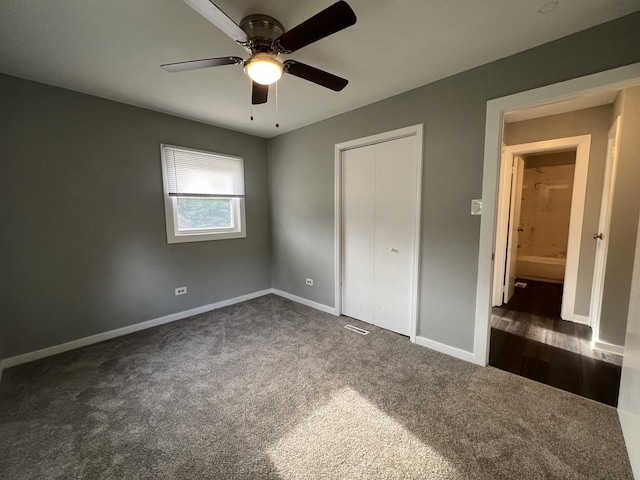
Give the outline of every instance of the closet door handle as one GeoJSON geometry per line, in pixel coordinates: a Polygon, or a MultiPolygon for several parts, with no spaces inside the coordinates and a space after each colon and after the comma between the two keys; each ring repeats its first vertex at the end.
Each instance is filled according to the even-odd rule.
{"type": "Polygon", "coordinates": [[[598,233],[600,234],[593,234],[593,239],[598,239],[602,240],[603,238],[603,233],[598,233]]]}
{"type": "Polygon", "coordinates": [[[390,252],[394,253],[398,253],[398,249],[393,247],[391,247],[390,250],[390,252]]]}

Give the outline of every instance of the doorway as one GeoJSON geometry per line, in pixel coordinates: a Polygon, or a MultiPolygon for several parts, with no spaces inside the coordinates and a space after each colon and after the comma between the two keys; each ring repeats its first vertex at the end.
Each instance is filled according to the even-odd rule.
{"type": "MultiPolygon", "coordinates": [[[[499,183],[496,230],[495,260],[493,278],[492,306],[498,306],[508,302],[514,292],[517,270],[536,280],[562,277],[563,288],[561,318],[567,320],[588,323],[588,319],[576,314],[575,309],[584,211],[591,144],[591,135],[582,135],[508,146],[504,146],[501,162],[499,183]],[[546,155],[575,152],[570,196],[567,197],[569,183],[561,179],[557,182],[538,182],[539,193],[538,197],[539,206],[529,205],[525,217],[528,224],[525,229],[520,221],[520,207],[526,169],[525,161],[528,157],[531,168],[527,174],[527,182],[534,180],[534,171],[546,155]],[[558,217],[567,220],[558,210],[569,208],[569,222],[565,225],[558,217]],[[524,248],[518,248],[521,233],[528,241],[524,248]],[[531,219],[535,215],[536,230],[532,231],[531,219]],[[537,237],[536,246],[531,245],[531,241],[537,237]]],[[[565,167],[547,165],[540,171],[561,170],[565,167]]],[[[567,161],[567,156],[551,158],[551,162],[567,161]]],[[[530,184],[528,190],[533,194],[536,184],[530,184]]]]}
{"type": "Polygon", "coordinates": [[[611,405],[616,406],[622,357],[591,349],[593,335],[588,323],[588,315],[577,315],[576,303],[579,263],[594,260],[580,248],[583,227],[594,220],[584,214],[587,181],[590,159],[593,164],[592,179],[603,165],[605,153],[603,140],[606,136],[606,127],[613,113],[613,105],[607,104],[599,107],[505,125],[505,142],[512,142],[516,131],[536,135],[541,124],[545,125],[547,135],[566,122],[575,121],[592,133],[596,148],[591,152],[592,135],[505,146],[502,160],[496,250],[496,257],[489,365],[611,405]],[[498,248],[507,249],[500,256],[498,248]]]}
{"type": "Polygon", "coordinates": [[[493,296],[493,281],[495,236],[499,172],[504,120],[505,114],[524,109],[555,110],[556,106],[566,101],[588,102],[591,97],[600,93],[631,88],[640,85],[640,62],[622,67],[553,85],[492,100],[487,103],[484,162],[483,173],[483,208],[481,220],[476,302],[474,346],[474,362],[483,366],[488,365],[492,300],[493,296]]]}
{"type": "Polygon", "coordinates": [[[422,148],[422,124],[335,145],[335,201],[336,289],[336,314],[349,316],[407,336],[415,343],[417,314],[422,148]]]}
{"type": "MultiPolygon", "coordinates": [[[[628,252],[628,238],[634,238],[637,232],[628,228],[626,219],[637,214],[638,198],[635,194],[627,195],[627,192],[637,192],[635,179],[639,163],[629,145],[637,145],[632,125],[636,124],[640,114],[640,89],[635,87],[640,86],[640,63],[598,74],[488,102],[487,109],[487,131],[485,149],[485,165],[483,187],[483,201],[489,203],[481,221],[481,240],[478,268],[478,290],[476,316],[476,339],[474,351],[476,364],[486,365],[490,360],[488,346],[490,323],[487,319],[493,297],[491,291],[492,265],[482,253],[493,249],[492,227],[496,212],[498,176],[492,170],[497,167],[491,158],[501,141],[503,133],[503,115],[514,112],[551,110],[568,112],[567,105],[583,104],[590,102],[594,96],[610,93],[617,95],[607,129],[614,123],[609,132],[609,144],[606,157],[607,162],[615,157],[615,127],[622,117],[621,158],[618,180],[612,183],[616,185],[614,204],[610,239],[616,250],[610,249],[608,258],[605,249],[601,248],[609,237],[602,225],[594,224],[583,232],[583,239],[593,238],[594,244],[586,243],[587,249],[591,244],[604,254],[607,275],[625,287],[614,289],[617,296],[612,295],[612,289],[606,286],[602,298],[610,310],[614,308],[624,313],[614,316],[602,310],[603,323],[599,331],[594,332],[587,350],[595,345],[603,356],[623,353],[624,337],[620,340],[620,330],[624,336],[624,324],[620,325],[616,318],[626,318],[627,298],[625,298],[627,272],[620,269],[618,265],[622,264],[626,270],[634,252],[628,252]],[[491,274],[491,284],[487,285],[486,274],[491,274]]],[[[600,214],[600,220],[606,219],[599,212],[606,211],[606,191],[601,202],[592,200],[589,211],[600,214]]],[[[593,281],[593,288],[588,292],[597,292],[595,276],[588,275],[589,282],[593,281]]],[[[592,320],[594,309],[588,307],[586,315],[592,320]]],[[[605,176],[611,176],[609,165],[605,176]]],[[[592,296],[582,298],[584,306],[584,299],[593,300],[592,296]]],[[[606,181],[600,180],[599,185],[606,185],[606,181]]],[[[568,324],[577,327],[582,325],[568,324]]]]}

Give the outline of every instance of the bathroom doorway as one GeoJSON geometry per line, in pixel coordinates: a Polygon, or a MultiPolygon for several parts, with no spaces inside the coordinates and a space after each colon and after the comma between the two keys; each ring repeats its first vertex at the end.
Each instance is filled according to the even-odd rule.
{"type": "Polygon", "coordinates": [[[591,147],[591,135],[576,136],[507,146],[503,148],[497,216],[493,301],[494,308],[509,303],[519,285],[518,276],[532,280],[553,282],[563,284],[560,318],[581,323],[588,323],[588,316],[576,313],[576,300],[581,249],[588,170],[591,147]]]}
{"type": "Polygon", "coordinates": [[[518,185],[521,195],[520,205],[514,205],[520,210],[516,251],[516,261],[515,276],[521,280],[520,285],[528,280],[560,284],[564,283],[566,261],[568,245],[576,151],[571,150],[527,155],[523,156],[523,175],[519,178],[522,183],[518,185]]]}

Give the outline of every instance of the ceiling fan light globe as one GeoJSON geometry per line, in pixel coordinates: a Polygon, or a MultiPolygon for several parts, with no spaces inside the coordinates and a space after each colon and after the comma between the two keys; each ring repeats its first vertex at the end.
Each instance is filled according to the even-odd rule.
{"type": "Polygon", "coordinates": [[[272,54],[261,52],[263,53],[257,53],[245,62],[244,71],[255,82],[264,85],[270,85],[278,81],[281,77],[283,73],[283,65],[279,58],[272,54]]]}

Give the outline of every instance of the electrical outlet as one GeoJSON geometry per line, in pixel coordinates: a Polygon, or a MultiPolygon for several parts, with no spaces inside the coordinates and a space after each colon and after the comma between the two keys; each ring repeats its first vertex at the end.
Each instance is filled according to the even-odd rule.
{"type": "Polygon", "coordinates": [[[306,285],[311,286],[313,286],[313,279],[309,278],[306,278],[306,285]]]}
{"type": "Polygon", "coordinates": [[[177,296],[179,295],[183,295],[187,293],[187,287],[185,286],[183,287],[179,287],[175,289],[175,295],[177,296]]]}

